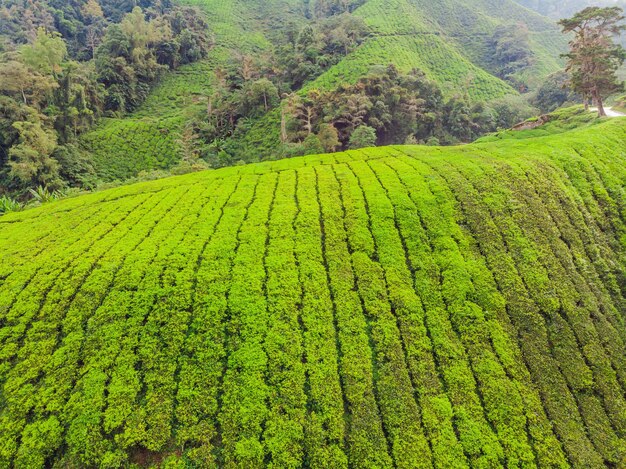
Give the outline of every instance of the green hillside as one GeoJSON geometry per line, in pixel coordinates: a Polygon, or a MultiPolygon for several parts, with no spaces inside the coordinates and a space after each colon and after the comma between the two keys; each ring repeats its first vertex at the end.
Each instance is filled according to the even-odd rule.
{"type": "Polygon", "coordinates": [[[501,80],[481,69],[462,54],[445,36],[448,32],[432,21],[434,17],[429,10],[421,5],[414,5],[408,0],[368,0],[363,6],[356,10],[355,15],[362,17],[370,29],[371,38],[362,45],[359,49],[312,83],[309,87],[334,88],[341,83],[352,82],[365,75],[372,66],[394,64],[402,71],[408,72],[413,68],[418,68],[424,71],[428,77],[440,84],[448,95],[468,92],[472,100],[484,101],[515,93],[513,89],[501,80]]]}
{"type": "MultiPolygon", "coordinates": [[[[532,51],[532,65],[519,73],[514,77],[532,88],[538,86],[546,76],[561,69],[564,65],[559,56],[566,48],[566,41],[553,22],[510,1],[494,3],[486,0],[461,1],[457,0],[436,1],[406,0],[368,0],[353,13],[364,19],[371,31],[370,37],[358,49],[307,86],[304,90],[333,88],[344,83],[354,83],[376,65],[394,64],[400,71],[406,72],[419,67],[427,76],[438,84],[447,96],[467,96],[470,102],[488,102],[495,99],[518,94],[511,85],[493,75],[493,52],[488,45],[498,26],[522,23],[528,27],[529,45],[532,51]]],[[[275,111],[259,121],[242,139],[243,154],[257,153],[263,159],[275,155],[280,144],[280,116],[275,111]]]]}
{"type": "Polygon", "coordinates": [[[489,40],[499,25],[524,25],[529,31],[529,43],[533,56],[533,62],[529,68],[518,74],[518,78],[532,88],[538,86],[544,77],[564,67],[559,55],[566,49],[566,40],[552,21],[520,6],[513,0],[474,0],[470,1],[444,0],[435,2],[424,0],[407,0],[439,26],[446,36],[450,38],[459,50],[478,65],[488,70],[492,69],[492,51],[487,47],[489,40]]]}
{"type": "Polygon", "coordinates": [[[99,176],[105,180],[125,179],[142,171],[149,170],[170,168],[181,159],[183,151],[182,139],[186,121],[192,112],[199,107],[206,105],[206,97],[210,91],[210,79],[213,68],[213,61],[205,61],[184,66],[168,74],[151,93],[139,110],[124,118],[103,118],[97,127],[84,135],[81,139],[82,145],[90,154],[99,176]]]}
{"type": "MultiPolygon", "coordinates": [[[[537,87],[546,76],[563,67],[558,55],[565,50],[566,42],[552,22],[510,1],[496,4],[486,0],[432,2],[419,0],[368,0],[354,12],[370,29],[369,37],[354,51],[313,81],[306,84],[304,89],[333,89],[342,84],[353,84],[368,73],[372,66],[393,64],[403,73],[418,68],[440,86],[446,97],[466,96],[470,102],[486,102],[518,93],[511,85],[496,76],[490,42],[499,25],[527,24],[529,46],[532,53],[531,65],[515,75],[515,79],[532,88],[537,87]]],[[[200,109],[212,91],[210,70],[243,53],[257,56],[271,51],[275,33],[296,24],[305,24],[308,20],[305,13],[307,3],[313,10],[315,3],[298,0],[273,0],[269,2],[254,0],[185,0],[181,3],[200,7],[207,14],[215,45],[212,55],[206,62],[190,66],[172,74],[157,88],[139,111],[125,118],[103,120],[97,129],[86,134],[82,140],[83,147],[94,155],[94,165],[99,178],[106,181],[131,177],[143,170],[166,169],[177,163],[185,153],[183,133],[194,111],[200,109]],[[179,89],[181,94],[175,97],[163,96],[164,90],[179,89]],[[167,149],[168,159],[162,160],[163,148],[167,149]],[[199,74],[188,72],[199,69],[199,74]]],[[[253,161],[277,155],[280,142],[280,116],[277,110],[245,124],[246,128],[234,136],[234,160],[253,161]]]]}
{"type": "Polygon", "coordinates": [[[540,138],[449,147],[399,146],[267,162],[142,183],[57,202],[0,218],[0,464],[6,467],[255,467],[297,468],[388,467],[623,467],[626,450],[626,256],[626,119],[615,119],[583,129],[540,138]]]}

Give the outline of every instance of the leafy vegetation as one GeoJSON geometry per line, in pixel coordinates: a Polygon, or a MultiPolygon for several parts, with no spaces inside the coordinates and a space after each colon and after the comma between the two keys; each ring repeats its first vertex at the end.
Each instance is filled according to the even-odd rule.
{"type": "Polygon", "coordinates": [[[520,123],[517,128],[509,129],[489,134],[478,139],[477,142],[489,142],[497,140],[510,139],[523,139],[555,135],[576,129],[594,126],[605,121],[605,119],[600,118],[594,113],[587,111],[582,105],[578,105],[557,110],[541,116],[532,118],[520,123]]]}
{"type": "MultiPolygon", "coordinates": [[[[620,467],[626,455],[626,325],[623,318],[626,252],[623,182],[626,177],[626,120],[618,118],[551,136],[449,147],[403,146],[362,149],[227,168],[137,184],[50,203],[0,217],[0,465],[24,467],[187,467],[191,466],[298,467],[620,467]]],[[[41,189],[41,201],[54,196],[41,189]]]]}

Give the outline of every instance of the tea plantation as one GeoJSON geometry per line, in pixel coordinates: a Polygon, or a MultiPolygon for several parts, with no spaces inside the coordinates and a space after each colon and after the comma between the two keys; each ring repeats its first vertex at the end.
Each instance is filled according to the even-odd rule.
{"type": "Polygon", "coordinates": [[[626,444],[626,119],[617,119],[551,136],[450,147],[387,147],[234,167],[127,186],[53,203],[0,218],[0,467],[56,467],[435,468],[624,467],[626,444]]]}

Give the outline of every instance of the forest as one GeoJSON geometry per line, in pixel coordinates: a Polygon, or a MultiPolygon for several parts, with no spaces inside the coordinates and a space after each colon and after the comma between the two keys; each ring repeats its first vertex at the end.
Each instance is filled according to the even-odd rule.
{"type": "Polygon", "coordinates": [[[209,28],[193,8],[169,7],[165,4],[136,6],[122,2],[89,0],[73,2],[3,2],[0,6],[0,36],[3,40],[0,71],[0,180],[5,192],[19,194],[39,186],[53,192],[79,184],[90,177],[90,157],[76,145],[77,136],[94,125],[101,116],[128,112],[140,105],[163,72],[205,57],[210,47],[209,28]]]}

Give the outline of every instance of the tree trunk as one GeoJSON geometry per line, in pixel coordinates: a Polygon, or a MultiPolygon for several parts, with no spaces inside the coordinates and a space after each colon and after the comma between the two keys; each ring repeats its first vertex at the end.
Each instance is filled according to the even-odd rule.
{"type": "Polygon", "coordinates": [[[311,135],[312,131],[312,112],[311,108],[308,108],[306,109],[307,113],[307,126],[308,135],[311,135]]]}
{"type": "Polygon", "coordinates": [[[604,109],[602,97],[600,95],[597,91],[598,90],[594,90],[593,95],[594,100],[596,103],[599,117],[605,117],[606,115],[605,109],[604,109]]]}
{"type": "Polygon", "coordinates": [[[281,139],[282,143],[286,143],[288,138],[286,126],[286,121],[285,108],[281,109],[281,139]]]}

